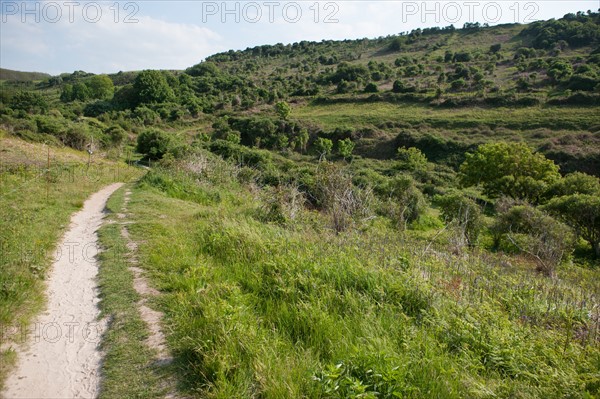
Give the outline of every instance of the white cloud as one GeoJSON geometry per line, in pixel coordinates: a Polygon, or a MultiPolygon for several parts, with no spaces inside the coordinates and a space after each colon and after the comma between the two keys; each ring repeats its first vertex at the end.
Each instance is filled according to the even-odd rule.
{"type": "MultiPolygon", "coordinates": [[[[107,6],[102,8],[102,18],[96,23],[87,21],[78,13],[74,13],[74,22],[69,21],[68,12],[64,11],[61,19],[55,23],[29,21],[23,24],[20,15],[6,16],[6,22],[2,22],[2,67],[24,70],[38,70],[52,73],[69,72],[73,70],[83,70],[91,72],[115,72],[120,70],[159,69],[182,69],[192,65],[223,47],[221,36],[210,29],[191,24],[167,22],[150,16],[136,16],[137,23],[126,23],[122,21],[125,15],[120,16],[121,21],[115,23],[113,12],[107,6]]],[[[96,15],[90,11],[89,15],[96,15]]]]}

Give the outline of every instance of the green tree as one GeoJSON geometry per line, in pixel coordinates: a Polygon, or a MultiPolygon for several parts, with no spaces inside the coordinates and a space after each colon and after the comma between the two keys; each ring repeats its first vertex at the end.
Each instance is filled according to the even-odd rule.
{"type": "Polygon", "coordinates": [[[85,84],[81,82],[78,82],[73,85],[72,93],[72,97],[71,101],[76,101],[74,100],[83,101],[87,101],[90,97],[90,93],[89,88],[85,84]]]}
{"type": "Polygon", "coordinates": [[[73,85],[69,84],[65,84],[62,89],[60,97],[61,102],[69,102],[73,101],[73,85]]]}
{"type": "Polygon", "coordinates": [[[282,119],[287,120],[289,116],[291,113],[291,108],[290,106],[287,102],[284,101],[276,103],[275,108],[277,113],[282,119]]]}
{"type": "Polygon", "coordinates": [[[508,196],[512,198],[525,199],[531,202],[537,202],[542,194],[547,190],[550,185],[560,178],[558,171],[559,167],[551,160],[546,159],[542,154],[536,153],[524,143],[513,143],[499,142],[481,145],[475,152],[466,154],[466,159],[460,168],[462,182],[465,186],[482,185],[485,193],[491,197],[508,196]]]}
{"type": "Polygon", "coordinates": [[[555,215],[573,228],[577,234],[579,236],[591,244],[596,257],[600,257],[600,196],[596,195],[576,194],[552,199],[548,204],[544,206],[544,209],[555,215]]]}
{"type": "Polygon", "coordinates": [[[549,197],[556,197],[575,194],[584,194],[600,196],[600,179],[582,172],[576,172],[565,175],[565,177],[560,179],[549,188],[547,195],[549,197]]]}
{"type": "Polygon", "coordinates": [[[392,51],[400,51],[403,47],[405,39],[401,37],[395,37],[390,43],[388,47],[389,50],[392,51]]]}
{"type": "Polygon", "coordinates": [[[351,157],[355,147],[355,143],[349,138],[345,138],[347,139],[340,140],[337,142],[339,155],[346,159],[351,157]]]}
{"type": "Polygon", "coordinates": [[[215,77],[220,76],[221,72],[219,68],[215,63],[209,61],[207,62],[203,62],[195,65],[187,69],[186,72],[188,75],[198,77],[215,77]]]}
{"type": "Polygon", "coordinates": [[[96,75],[89,78],[86,82],[86,86],[88,87],[91,98],[100,99],[108,99],[112,98],[114,91],[114,85],[112,80],[106,75],[96,75]]]}
{"type": "Polygon", "coordinates": [[[315,142],[315,147],[320,156],[323,157],[330,154],[333,148],[333,144],[332,140],[325,138],[323,138],[319,137],[315,142]]]}
{"type": "Polygon", "coordinates": [[[153,103],[160,103],[172,100],[175,96],[173,91],[168,85],[166,77],[160,71],[152,70],[146,70],[139,73],[135,79],[133,87],[136,95],[136,99],[138,104],[144,103],[148,104],[153,103]]]}
{"type": "Polygon", "coordinates": [[[167,133],[161,130],[153,128],[144,131],[137,137],[137,151],[145,156],[148,160],[159,160],[172,148],[173,144],[171,136],[167,133]]]}

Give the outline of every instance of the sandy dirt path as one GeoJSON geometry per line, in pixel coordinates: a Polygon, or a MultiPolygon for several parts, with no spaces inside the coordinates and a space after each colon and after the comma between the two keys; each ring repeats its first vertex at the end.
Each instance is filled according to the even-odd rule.
{"type": "Polygon", "coordinates": [[[101,355],[98,346],[107,323],[98,321],[99,311],[97,281],[98,264],[96,257],[98,251],[96,230],[101,226],[106,202],[113,192],[123,185],[116,183],[104,188],[90,197],[84,204],[83,208],[72,216],[70,226],[58,246],[53,265],[47,281],[47,308],[36,320],[23,347],[17,350],[18,358],[17,367],[7,380],[1,398],[94,398],[98,395],[100,376],[101,355]]]}

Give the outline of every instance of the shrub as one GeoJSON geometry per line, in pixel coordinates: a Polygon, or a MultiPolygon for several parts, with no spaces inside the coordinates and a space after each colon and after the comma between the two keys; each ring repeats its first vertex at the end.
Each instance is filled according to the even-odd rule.
{"type": "Polygon", "coordinates": [[[398,164],[401,169],[406,170],[414,171],[425,170],[427,167],[427,157],[421,151],[421,150],[415,147],[411,147],[407,148],[403,146],[397,149],[397,156],[399,160],[398,164]]]}
{"type": "Polygon", "coordinates": [[[344,158],[347,159],[351,157],[354,149],[355,147],[355,143],[349,138],[345,138],[347,139],[340,140],[337,142],[338,150],[339,155],[344,158]]]}
{"type": "Polygon", "coordinates": [[[326,212],[330,217],[332,228],[338,233],[346,230],[350,228],[357,217],[366,217],[371,214],[370,205],[372,199],[370,190],[362,190],[356,187],[352,183],[352,177],[340,167],[329,163],[321,163],[315,177],[314,188],[313,195],[317,201],[318,206],[326,212]]]}
{"type": "Polygon", "coordinates": [[[575,194],[552,199],[543,209],[555,215],[574,228],[578,236],[579,236],[590,243],[597,258],[600,257],[600,196],[597,194],[593,195],[575,194]]]}
{"type": "Polygon", "coordinates": [[[365,86],[364,91],[366,93],[375,93],[379,91],[378,87],[375,83],[371,82],[365,86]]]}
{"type": "Polygon", "coordinates": [[[276,112],[282,119],[287,120],[291,112],[291,108],[289,104],[287,102],[283,101],[282,102],[278,102],[275,107],[276,112]]]}
{"type": "Polygon", "coordinates": [[[262,199],[261,213],[263,220],[284,224],[288,222],[293,221],[297,218],[306,201],[303,193],[299,191],[298,186],[291,184],[267,187],[263,190],[262,199]]]}
{"type": "Polygon", "coordinates": [[[121,145],[126,138],[127,138],[127,134],[123,128],[117,125],[109,127],[105,132],[109,139],[111,144],[117,146],[121,145]]]}
{"type": "Polygon", "coordinates": [[[567,226],[541,211],[528,204],[514,206],[499,215],[492,228],[499,240],[505,239],[520,251],[532,257],[537,265],[537,269],[547,275],[553,275],[556,266],[572,251],[574,244],[574,239],[571,229],[567,226]]]}
{"type": "Polygon", "coordinates": [[[38,93],[27,91],[22,91],[15,94],[12,98],[10,103],[11,108],[15,110],[22,110],[26,112],[33,113],[40,113],[45,112],[48,108],[48,104],[44,97],[38,93]]]}
{"type": "Polygon", "coordinates": [[[316,150],[321,157],[325,157],[325,156],[330,154],[333,148],[333,142],[329,139],[320,137],[315,141],[314,145],[316,150]]]}
{"type": "Polygon", "coordinates": [[[387,215],[395,222],[399,228],[406,229],[408,224],[416,221],[420,216],[424,214],[427,208],[427,203],[422,193],[417,187],[414,181],[410,176],[404,175],[399,175],[390,180],[387,185],[388,202],[386,211],[387,215]]]}
{"type": "Polygon", "coordinates": [[[479,206],[476,202],[462,193],[458,192],[435,197],[438,204],[439,204],[442,216],[447,223],[453,223],[457,227],[468,244],[472,246],[476,243],[483,226],[483,220],[481,210],[479,206]]]}
{"type": "Polygon", "coordinates": [[[137,139],[137,151],[142,154],[146,158],[150,160],[160,160],[173,146],[173,141],[170,135],[163,131],[158,129],[149,129],[142,132],[137,139]]]}

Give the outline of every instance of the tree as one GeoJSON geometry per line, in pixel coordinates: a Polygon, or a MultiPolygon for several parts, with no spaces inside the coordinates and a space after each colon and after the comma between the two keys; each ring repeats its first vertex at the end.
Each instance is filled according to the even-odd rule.
{"type": "Polygon", "coordinates": [[[148,160],[160,160],[172,147],[172,138],[165,132],[158,129],[149,129],[142,132],[137,139],[137,151],[145,156],[148,160]]]}
{"type": "Polygon", "coordinates": [[[72,101],[73,97],[73,86],[70,84],[65,84],[62,89],[60,97],[60,100],[64,102],[68,102],[72,101]]]}
{"type": "Polygon", "coordinates": [[[330,154],[333,148],[333,143],[330,139],[324,138],[319,137],[315,142],[315,147],[320,156],[323,157],[330,154]]]}
{"type": "Polygon", "coordinates": [[[114,90],[114,85],[111,79],[106,75],[95,75],[90,78],[86,82],[86,86],[88,87],[91,98],[100,99],[109,99],[113,96],[114,90]]]}
{"type": "Polygon", "coordinates": [[[355,143],[349,138],[345,138],[347,139],[339,140],[338,143],[338,151],[339,155],[343,157],[345,159],[350,158],[355,147],[355,143]]]}
{"type": "Polygon", "coordinates": [[[405,39],[404,39],[401,37],[395,37],[390,43],[388,47],[389,50],[392,51],[399,51],[402,49],[405,39]]]}
{"type": "Polygon", "coordinates": [[[164,74],[159,71],[153,70],[145,70],[138,74],[134,82],[134,90],[136,94],[136,99],[138,104],[145,103],[159,103],[166,102],[173,99],[174,95],[173,91],[169,86],[165,77],[164,74]]]}
{"type": "Polygon", "coordinates": [[[76,100],[81,101],[87,101],[90,97],[90,93],[89,88],[85,84],[81,82],[78,82],[73,85],[71,102],[76,100]]]}
{"type": "Polygon", "coordinates": [[[221,72],[218,66],[214,63],[209,61],[210,62],[203,62],[195,65],[187,69],[186,72],[188,75],[198,77],[203,76],[213,77],[220,76],[221,72]]]}
{"type": "Polygon", "coordinates": [[[460,168],[462,183],[466,186],[470,186],[482,184],[485,193],[491,197],[508,196],[512,198],[525,199],[531,202],[537,202],[542,194],[547,190],[548,186],[560,178],[558,171],[559,167],[551,160],[546,159],[542,154],[536,153],[524,143],[513,143],[500,142],[481,145],[475,152],[466,154],[466,159],[460,168]]]}
{"type": "Polygon", "coordinates": [[[287,102],[284,101],[276,103],[275,108],[277,113],[282,119],[287,120],[291,112],[291,108],[289,104],[287,102]]]}
{"type": "Polygon", "coordinates": [[[545,210],[555,215],[569,225],[574,228],[577,235],[590,243],[596,257],[600,257],[600,196],[596,195],[576,194],[553,198],[548,204],[544,206],[545,210]]]}
{"type": "Polygon", "coordinates": [[[459,192],[436,197],[436,202],[439,204],[442,216],[447,223],[453,222],[461,231],[468,244],[472,246],[476,243],[483,226],[483,219],[480,207],[475,201],[459,192]]]}
{"type": "Polygon", "coordinates": [[[549,188],[547,195],[547,197],[556,197],[575,194],[584,194],[600,196],[600,179],[582,172],[576,172],[565,175],[565,177],[560,179],[549,188]]]}
{"type": "Polygon", "coordinates": [[[494,54],[499,52],[501,50],[502,46],[500,43],[498,43],[490,46],[490,53],[494,54]]]}

